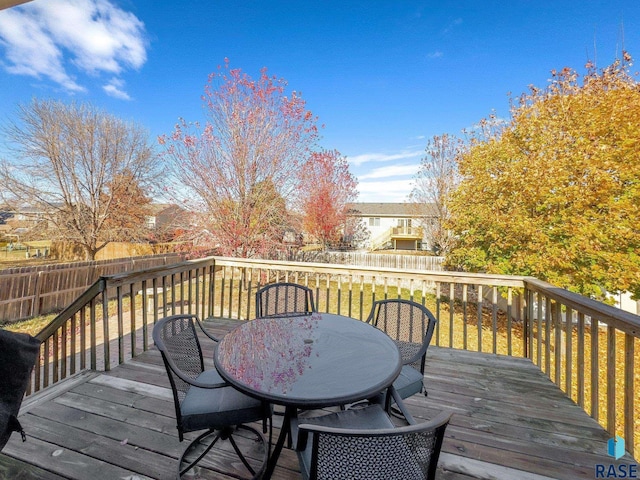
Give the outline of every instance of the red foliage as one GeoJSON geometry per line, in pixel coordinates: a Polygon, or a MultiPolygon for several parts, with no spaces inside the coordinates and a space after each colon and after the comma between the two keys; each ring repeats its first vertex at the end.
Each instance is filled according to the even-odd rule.
{"type": "Polygon", "coordinates": [[[346,159],[337,150],[329,151],[313,152],[302,170],[301,195],[301,209],[303,213],[303,225],[304,229],[326,247],[330,243],[339,241],[344,233],[347,216],[347,204],[356,200],[358,194],[357,189],[357,180],[350,172],[346,159]]]}
{"type": "Polygon", "coordinates": [[[297,192],[298,178],[296,174],[306,161],[318,135],[315,116],[307,110],[305,101],[294,91],[285,96],[286,81],[267,74],[266,68],[261,70],[259,79],[255,80],[238,69],[231,69],[225,58],[225,65],[210,75],[203,97],[207,121],[204,127],[181,120],[171,136],[162,136],[158,141],[164,146],[181,183],[177,191],[184,192],[192,206],[191,210],[199,212],[198,232],[194,232],[193,238],[207,239],[224,254],[247,257],[265,254],[283,245],[283,233],[288,224],[287,205],[293,203],[293,195],[297,192]]]}

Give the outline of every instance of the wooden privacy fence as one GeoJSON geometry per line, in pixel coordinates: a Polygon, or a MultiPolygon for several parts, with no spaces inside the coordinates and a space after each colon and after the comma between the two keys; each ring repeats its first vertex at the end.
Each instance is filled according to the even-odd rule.
{"type": "Polygon", "coordinates": [[[350,252],[318,252],[314,257],[312,252],[301,252],[301,256],[309,256],[312,262],[362,266],[380,268],[394,268],[418,270],[438,271],[442,271],[442,266],[444,261],[444,257],[424,255],[418,255],[396,254],[392,253],[384,254],[380,254],[365,252],[350,252]]]}
{"type": "MultiPolygon", "coordinates": [[[[31,391],[39,390],[85,368],[109,370],[112,363],[120,363],[148,347],[150,325],[160,317],[177,313],[194,313],[202,317],[209,316],[251,320],[255,315],[255,292],[264,284],[280,281],[301,283],[312,288],[318,310],[363,319],[367,317],[374,300],[385,298],[406,298],[422,303],[432,310],[438,320],[433,345],[528,358],[571,398],[613,435],[623,435],[631,455],[640,451],[640,402],[636,387],[640,373],[640,355],[636,357],[640,333],[640,317],[530,277],[428,271],[220,257],[210,258],[100,278],[37,336],[43,341],[40,363],[35,370],[31,391]],[[109,289],[116,292],[110,301],[109,289]]],[[[531,395],[536,395],[536,385],[531,386],[531,395]]]]}
{"type": "Polygon", "coordinates": [[[185,257],[180,254],[165,254],[108,260],[79,262],[7,269],[0,271],[0,322],[10,322],[61,310],[74,300],[101,276],[119,273],[175,263],[182,261],[185,257]]]}

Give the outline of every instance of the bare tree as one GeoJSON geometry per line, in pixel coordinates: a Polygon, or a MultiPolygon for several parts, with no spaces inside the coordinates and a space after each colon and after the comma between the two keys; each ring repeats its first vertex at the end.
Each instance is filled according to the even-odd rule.
{"type": "Polygon", "coordinates": [[[422,159],[420,168],[414,179],[413,187],[410,198],[416,209],[415,215],[420,218],[432,248],[438,252],[444,254],[452,247],[454,239],[451,233],[445,226],[449,216],[447,205],[448,196],[455,188],[459,181],[457,166],[457,161],[465,146],[461,139],[447,134],[441,136],[435,136],[428,141],[425,151],[427,155],[422,159]]]}
{"type": "Polygon", "coordinates": [[[154,176],[156,160],[147,138],[147,132],[137,125],[125,122],[88,104],[66,104],[56,101],[34,99],[29,105],[19,105],[17,119],[4,126],[3,132],[10,141],[15,160],[0,160],[0,195],[16,209],[26,206],[44,216],[47,228],[46,234],[50,239],[74,242],[83,248],[86,259],[92,259],[110,241],[124,241],[137,239],[144,235],[144,208],[149,202],[148,196],[154,176]]]}
{"type": "Polygon", "coordinates": [[[269,76],[264,68],[256,81],[236,68],[231,70],[227,64],[220,71],[211,75],[203,97],[207,122],[204,126],[180,121],[172,135],[160,137],[160,144],[165,145],[167,156],[180,183],[171,194],[183,198],[200,216],[193,235],[202,237],[200,232],[207,231],[212,244],[225,254],[246,257],[268,254],[283,244],[283,234],[286,227],[286,212],[295,194],[301,167],[308,159],[310,151],[317,138],[316,118],[306,109],[305,103],[295,91],[285,96],[286,81],[269,76]]]}

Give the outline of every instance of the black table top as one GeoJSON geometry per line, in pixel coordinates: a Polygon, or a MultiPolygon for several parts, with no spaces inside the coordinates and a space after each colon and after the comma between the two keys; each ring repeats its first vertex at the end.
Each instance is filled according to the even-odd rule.
{"type": "Polygon", "coordinates": [[[366,323],[339,315],[315,313],[311,315],[288,318],[262,318],[244,323],[226,335],[219,344],[214,355],[216,367],[222,376],[233,385],[244,392],[280,405],[316,408],[349,403],[372,397],[391,385],[401,370],[401,358],[397,346],[385,333],[366,323]]]}

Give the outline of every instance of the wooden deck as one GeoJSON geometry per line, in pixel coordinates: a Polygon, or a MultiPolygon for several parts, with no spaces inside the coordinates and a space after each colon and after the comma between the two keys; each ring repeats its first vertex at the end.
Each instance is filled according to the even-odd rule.
{"type": "MultiPolygon", "coordinates": [[[[429,397],[417,395],[405,401],[417,420],[431,418],[441,410],[453,411],[439,463],[439,479],[450,480],[492,479],[497,480],[594,479],[596,464],[636,463],[628,454],[617,462],[606,454],[609,435],[555,386],[528,360],[431,347],[428,352],[426,381],[429,397]]],[[[20,418],[28,437],[24,444],[15,433],[0,455],[0,479],[76,479],[80,480],[109,479],[173,479],[177,459],[185,445],[178,441],[171,393],[159,352],[152,350],[108,372],[85,372],[25,400],[20,418]]],[[[284,480],[301,478],[295,453],[285,448],[273,478],[284,480]]],[[[234,325],[234,321],[217,321],[208,325],[219,334],[234,325]]],[[[201,470],[201,478],[231,478],[211,470],[201,470]]],[[[212,345],[205,343],[207,357],[211,359],[212,345]]],[[[216,461],[224,463],[225,453],[220,451],[216,461]]],[[[283,417],[275,416],[274,423],[276,427],[283,417]]],[[[233,465],[224,464],[222,468],[233,469],[233,465]]]]}

